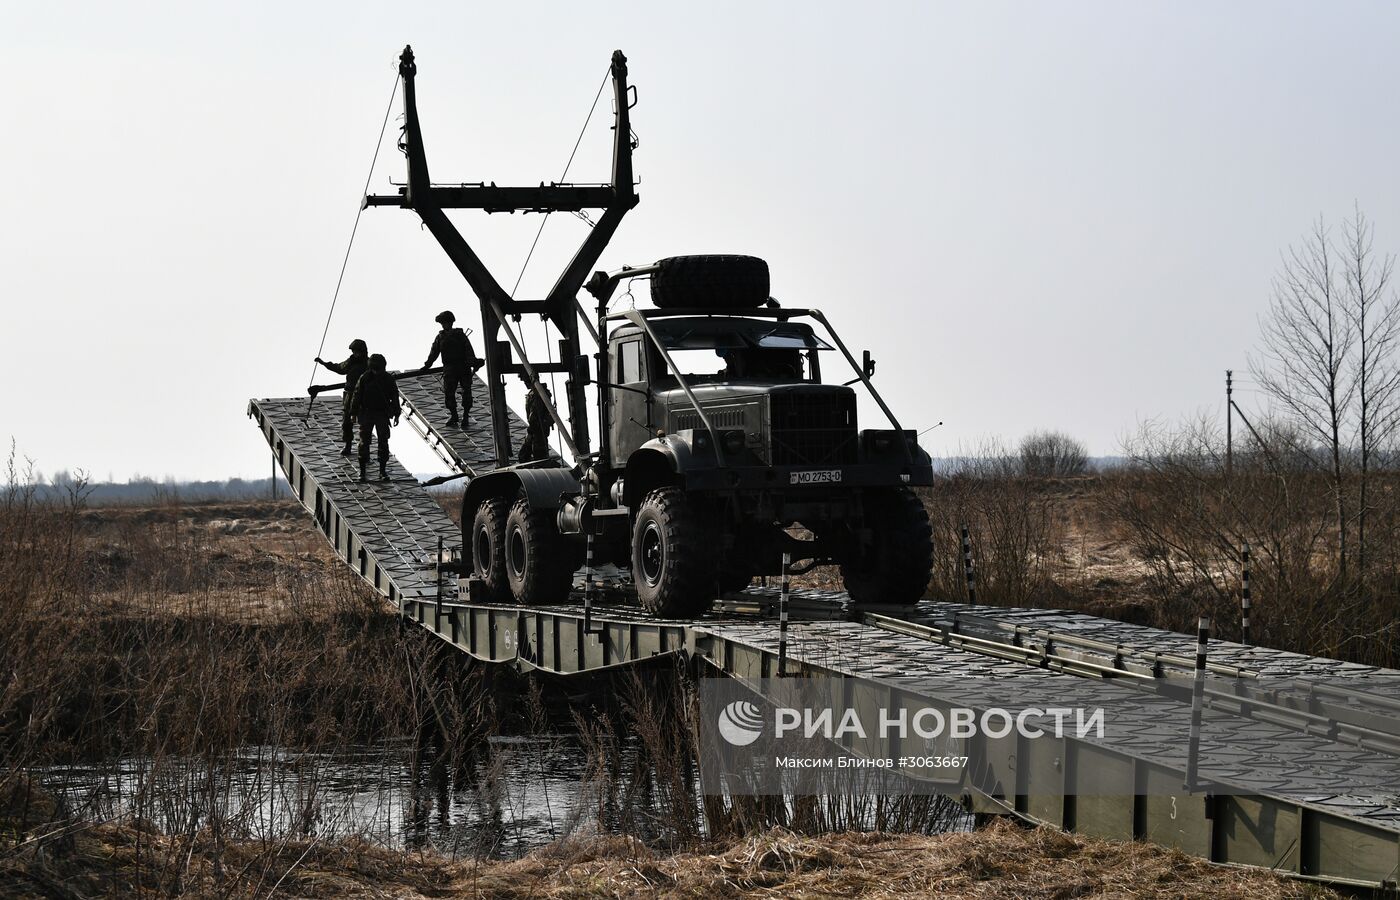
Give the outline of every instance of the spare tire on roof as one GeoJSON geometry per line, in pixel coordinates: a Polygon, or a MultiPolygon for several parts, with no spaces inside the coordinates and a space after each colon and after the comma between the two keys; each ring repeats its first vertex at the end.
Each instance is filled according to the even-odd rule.
{"type": "Polygon", "coordinates": [[[666,258],[657,263],[658,269],[650,278],[650,288],[653,301],[657,307],[666,309],[689,308],[707,309],[736,308],[751,309],[763,305],[769,298],[770,283],[768,266],[765,260],[756,257],[739,255],[692,255],[666,258]]]}

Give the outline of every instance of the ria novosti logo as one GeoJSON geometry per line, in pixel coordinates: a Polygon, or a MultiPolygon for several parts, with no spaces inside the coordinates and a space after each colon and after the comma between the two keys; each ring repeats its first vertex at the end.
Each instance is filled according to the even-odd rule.
{"type": "MultiPolygon", "coordinates": [[[[1102,707],[1027,708],[1014,711],[996,707],[980,710],[961,708],[941,709],[927,706],[912,712],[905,708],[893,710],[880,709],[873,729],[854,709],[776,707],[773,711],[773,733],[776,740],[789,736],[810,739],[816,737],[831,741],[853,738],[908,739],[911,733],[925,740],[941,738],[964,739],[978,735],[1000,739],[1015,733],[1030,740],[1052,734],[1057,739],[1071,734],[1078,739],[1090,736],[1104,737],[1106,730],[1105,711],[1102,707]]],[[[733,746],[743,747],[754,743],[764,732],[765,719],[758,706],[748,700],[735,700],[723,707],[718,716],[719,733],[733,746]]]]}
{"type": "Polygon", "coordinates": [[[759,709],[754,703],[743,700],[736,700],[725,706],[718,715],[718,728],[722,737],[732,745],[741,747],[751,744],[761,736],[763,728],[763,719],[759,709]]]}

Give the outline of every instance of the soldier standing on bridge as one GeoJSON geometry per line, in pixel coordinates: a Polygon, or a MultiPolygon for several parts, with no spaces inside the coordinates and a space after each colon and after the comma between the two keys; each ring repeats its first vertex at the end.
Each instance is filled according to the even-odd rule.
{"type": "Polygon", "coordinates": [[[541,381],[539,385],[545,396],[545,400],[531,387],[529,379],[524,373],[519,376],[527,387],[526,411],[527,429],[527,436],[519,451],[519,462],[524,463],[549,458],[548,436],[554,425],[549,409],[553,402],[548,387],[541,381]]]}
{"type": "Polygon", "coordinates": [[[455,315],[450,311],[444,311],[434,318],[442,327],[435,340],[423,369],[429,369],[441,354],[444,370],[442,374],[445,404],[449,413],[448,427],[460,425],[456,405],[456,395],[459,387],[462,393],[463,408],[460,427],[466,428],[471,411],[473,384],[473,371],[480,363],[465,332],[461,329],[454,327],[455,315]]]}
{"type": "Polygon", "coordinates": [[[369,443],[377,431],[380,481],[388,481],[387,465],[389,454],[390,418],[397,426],[401,413],[401,403],[396,381],[386,370],[386,360],[382,354],[374,354],[369,357],[367,371],[361,376],[354,389],[350,409],[359,422],[359,482],[366,482],[366,470],[370,454],[369,443]]]}
{"type": "Polygon", "coordinates": [[[351,455],[351,449],[354,436],[353,425],[353,416],[350,410],[352,395],[360,378],[368,368],[367,344],[362,339],[355,339],[348,345],[352,355],[341,363],[327,362],[318,356],[314,361],[335,373],[346,377],[342,401],[342,440],[344,445],[341,455],[347,457],[351,455]]]}

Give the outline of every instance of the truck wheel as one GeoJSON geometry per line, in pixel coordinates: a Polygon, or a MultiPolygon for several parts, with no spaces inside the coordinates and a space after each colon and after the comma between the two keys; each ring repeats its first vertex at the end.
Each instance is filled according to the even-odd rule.
{"type": "Polygon", "coordinates": [[[932,531],[926,508],[916,495],[907,488],[870,495],[865,503],[866,523],[873,533],[873,546],[865,553],[853,553],[850,559],[842,560],[840,570],[847,591],[855,604],[880,604],[912,606],[922,598],[927,590],[932,568],[932,531]]]}
{"type": "Polygon", "coordinates": [[[487,498],[479,504],[473,520],[471,530],[471,550],[474,574],[485,586],[489,599],[498,602],[508,601],[511,595],[510,586],[507,579],[504,549],[504,534],[506,511],[505,502],[498,498],[487,498]]]}
{"type": "Polygon", "coordinates": [[[566,602],[572,586],[574,566],[570,564],[575,555],[559,533],[552,511],[532,509],[527,498],[521,497],[511,508],[506,519],[504,544],[505,568],[510,590],[517,602],[523,604],[552,604],[566,602]]]}
{"type": "Polygon", "coordinates": [[[707,549],[714,537],[704,529],[703,519],[683,492],[674,486],[652,490],[645,498],[635,518],[632,542],[632,576],[639,601],[646,610],[656,616],[675,617],[694,616],[708,609],[716,595],[713,567],[707,549]]]}
{"type": "Polygon", "coordinates": [[[763,305],[769,299],[770,281],[767,261],[752,256],[732,255],[691,255],[666,258],[658,262],[659,270],[650,277],[650,290],[654,304],[660,308],[753,308],[763,305]]]}

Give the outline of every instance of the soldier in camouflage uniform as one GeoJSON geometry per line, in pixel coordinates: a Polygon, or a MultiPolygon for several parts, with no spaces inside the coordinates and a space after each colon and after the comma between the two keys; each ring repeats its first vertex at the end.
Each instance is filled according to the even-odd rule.
{"type": "Polygon", "coordinates": [[[341,455],[347,457],[351,455],[351,447],[354,435],[353,426],[353,416],[350,410],[352,394],[360,378],[368,368],[367,344],[362,339],[355,339],[348,345],[352,355],[341,363],[327,362],[317,356],[314,361],[337,374],[345,376],[345,386],[342,399],[342,439],[344,446],[341,455]]]}
{"type": "Polygon", "coordinates": [[[528,377],[523,373],[520,377],[527,387],[527,397],[525,405],[527,425],[527,436],[521,446],[518,459],[522,463],[549,458],[548,436],[555,425],[548,409],[552,404],[552,397],[547,386],[541,380],[540,387],[548,400],[542,400],[537,392],[531,387],[528,377]]]}
{"type": "Polygon", "coordinates": [[[397,426],[401,413],[401,403],[396,381],[386,370],[386,360],[380,353],[369,356],[367,372],[357,382],[351,401],[351,411],[357,418],[359,425],[359,482],[366,482],[366,470],[370,454],[369,443],[377,431],[380,481],[388,481],[387,465],[389,454],[389,439],[390,419],[397,426]]]}
{"type": "Polygon", "coordinates": [[[465,428],[471,412],[473,381],[473,370],[482,364],[476,356],[468,337],[462,329],[454,327],[455,315],[450,311],[444,311],[434,318],[441,325],[423,369],[429,369],[441,354],[444,370],[442,375],[446,408],[449,413],[448,427],[455,427],[459,425],[456,403],[456,395],[459,387],[462,393],[463,407],[460,426],[465,428]]]}

